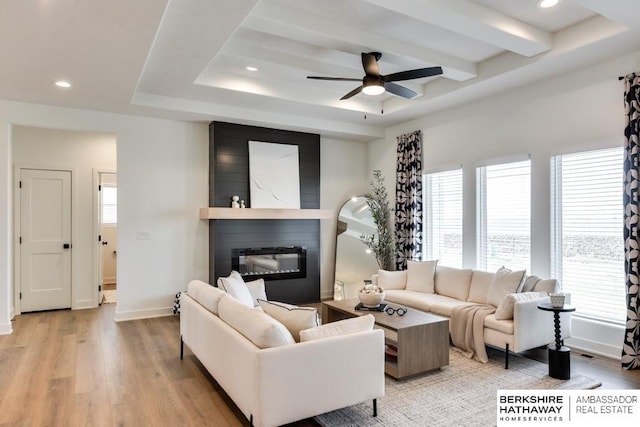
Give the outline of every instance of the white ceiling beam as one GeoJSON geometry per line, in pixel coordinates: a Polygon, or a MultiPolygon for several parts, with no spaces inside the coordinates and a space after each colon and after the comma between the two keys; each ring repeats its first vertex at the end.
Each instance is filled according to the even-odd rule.
{"type": "Polygon", "coordinates": [[[613,1],[591,0],[576,0],[577,3],[611,20],[631,29],[640,29],[640,2],[637,0],[619,0],[613,1]]]}
{"type": "Polygon", "coordinates": [[[348,25],[283,6],[275,2],[261,1],[245,21],[243,26],[283,37],[318,43],[318,38],[334,41],[338,45],[344,45],[344,40],[348,40],[350,44],[360,45],[369,49],[406,57],[415,58],[430,64],[442,66],[445,77],[459,81],[467,80],[476,76],[476,67],[474,63],[446,54],[403,41],[390,39],[389,37],[348,25]]]}
{"type": "Polygon", "coordinates": [[[448,30],[527,57],[531,57],[550,50],[552,46],[552,37],[550,33],[498,12],[467,0],[395,0],[391,2],[387,0],[364,0],[370,3],[380,7],[448,30]]]}

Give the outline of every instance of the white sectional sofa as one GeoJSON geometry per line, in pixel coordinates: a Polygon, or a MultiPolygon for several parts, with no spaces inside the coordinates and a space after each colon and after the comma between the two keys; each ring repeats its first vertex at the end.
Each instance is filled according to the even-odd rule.
{"type": "MultiPolygon", "coordinates": [[[[453,331],[463,329],[463,325],[455,324],[460,322],[459,314],[471,306],[483,307],[483,317],[480,334],[482,342],[478,353],[484,352],[484,345],[490,345],[505,350],[505,368],[508,368],[508,357],[510,351],[517,353],[530,349],[546,345],[554,341],[553,314],[536,308],[539,302],[549,302],[549,293],[560,292],[559,281],[552,279],[543,280],[535,276],[526,276],[524,271],[516,272],[502,269],[495,273],[468,269],[460,269],[437,265],[437,261],[414,262],[409,261],[406,271],[387,271],[381,270],[373,277],[373,281],[385,289],[385,301],[444,316],[450,318],[450,329],[453,337],[453,331]]],[[[571,332],[570,313],[561,313],[562,339],[569,337],[571,332]]],[[[570,295],[566,294],[566,302],[570,304],[570,295]]]]}
{"type": "MultiPolygon", "coordinates": [[[[186,344],[247,418],[255,426],[278,426],[373,399],[375,417],[377,408],[376,399],[384,395],[384,336],[381,330],[373,329],[373,315],[317,327],[317,312],[315,308],[298,307],[244,297],[236,298],[232,294],[200,281],[191,281],[180,299],[181,360],[183,355],[183,344],[186,344]],[[265,308],[254,307],[256,302],[265,308]]],[[[227,290],[236,294],[237,290],[226,286],[227,290]]]]}

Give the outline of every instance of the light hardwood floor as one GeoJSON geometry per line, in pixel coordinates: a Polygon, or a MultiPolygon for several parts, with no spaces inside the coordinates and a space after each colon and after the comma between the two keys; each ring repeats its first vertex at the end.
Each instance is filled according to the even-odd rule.
{"type": "MultiPolygon", "coordinates": [[[[184,361],[179,361],[179,317],[166,317],[117,323],[113,322],[115,305],[105,304],[97,309],[71,311],[66,310],[26,314],[16,317],[13,323],[14,334],[0,336],[0,426],[248,426],[248,422],[186,347],[184,361]]],[[[623,371],[615,360],[597,357],[592,359],[574,353],[572,370],[602,381],[603,387],[613,389],[640,388],[640,371],[623,371]]],[[[298,426],[316,426],[311,419],[292,424],[298,426]]],[[[535,351],[530,357],[544,359],[544,351],[535,351]]]]}

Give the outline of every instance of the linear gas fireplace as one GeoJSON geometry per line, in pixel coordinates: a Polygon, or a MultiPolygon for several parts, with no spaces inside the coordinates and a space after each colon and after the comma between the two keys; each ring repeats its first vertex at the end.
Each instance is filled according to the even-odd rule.
{"type": "Polygon", "coordinates": [[[305,248],[300,246],[290,246],[286,247],[246,248],[232,249],[232,268],[240,273],[245,279],[250,280],[261,278],[265,280],[276,280],[300,278],[305,278],[307,274],[306,261],[306,256],[307,252],[305,248]]]}

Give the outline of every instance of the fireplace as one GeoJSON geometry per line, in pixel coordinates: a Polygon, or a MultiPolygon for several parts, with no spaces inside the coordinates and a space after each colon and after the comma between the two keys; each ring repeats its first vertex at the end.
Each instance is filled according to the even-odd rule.
{"type": "Polygon", "coordinates": [[[254,280],[260,278],[267,280],[278,280],[300,278],[305,278],[307,274],[306,261],[306,249],[301,246],[289,246],[285,247],[245,248],[232,249],[232,269],[239,272],[245,280],[254,280]]]}

